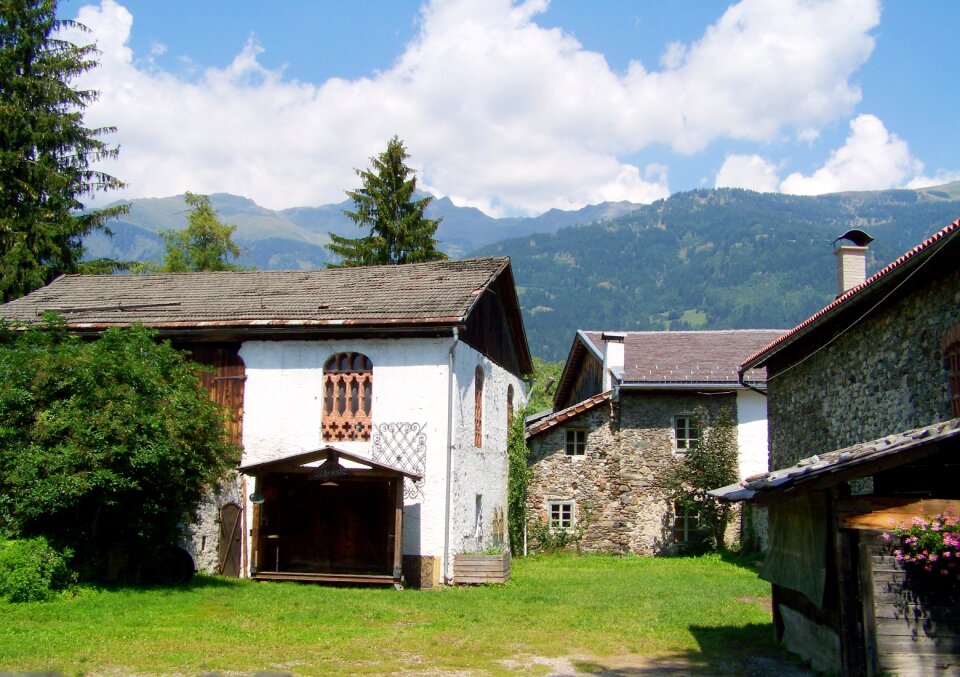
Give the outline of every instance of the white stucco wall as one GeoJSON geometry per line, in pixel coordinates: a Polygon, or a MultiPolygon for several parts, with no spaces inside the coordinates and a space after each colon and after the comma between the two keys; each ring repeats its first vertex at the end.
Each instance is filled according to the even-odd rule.
{"type": "MultiPolygon", "coordinates": [[[[243,424],[244,464],[260,463],[324,446],[321,429],[324,361],[337,352],[362,352],[373,364],[372,418],[374,426],[386,423],[418,423],[426,437],[426,463],[420,496],[405,500],[403,535],[404,554],[443,557],[448,545],[451,553],[474,548],[464,546],[463,535],[475,533],[475,494],[483,494],[483,523],[486,536],[490,531],[495,507],[506,509],[506,385],[513,384],[515,409],[522,407],[522,382],[460,341],[454,351],[454,378],[451,384],[448,368],[452,337],[430,339],[279,341],[246,341],[239,352],[246,366],[243,424]],[[484,408],[485,444],[481,451],[473,446],[473,369],[482,362],[486,373],[484,408]],[[450,496],[451,530],[446,530],[449,391],[453,387],[453,482],[450,496]]],[[[329,442],[352,452],[372,457],[372,442],[329,442]]],[[[253,514],[248,494],[253,492],[253,481],[247,483],[246,514],[253,514]]],[[[452,563],[441,563],[448,575],[452,575],[452,563]]]]}
{"type": "Polygon", "coordinates": [[[767,406],[766,398],[758,393],[750,390],[738,390],[737,396],[738,439],[739,453],[739,476],[741,480],[745,478],[768,470],[767,406]]]}
{"type": "Polygon", "coordinates": [[[447,577],[452,577],[452,555],[463,552],[476,551],[494,544],[496,515],[502,518],[504,542],[506,547],[508,476],[507,438],[508,434],[508,388],[512,385],[514,392],[514,411],[519,412],[524,405],[522,381],[484,357],[470,346],[460,342],[454,354],[455,395],[452,449],[451,517],[449,526],[451,559],[444,570],[447,577]],[[483,399],[483,443],[481,447],[475,446],[474,385],[475,370],[480,365],[484,374],[483,399]],[[479,517],[483,539],[478,543],[476,536],[479,517]],[[478,494],[480,511],[478,515],[478,494]]]}

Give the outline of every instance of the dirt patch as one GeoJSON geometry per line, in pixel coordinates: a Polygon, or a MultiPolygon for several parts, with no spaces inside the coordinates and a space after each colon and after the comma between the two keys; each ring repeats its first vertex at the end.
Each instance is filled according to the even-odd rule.
{"type": "Polygon", "coordinates": [[[549,677],[576,677],[589,675],[597,677],[622,677],[638,675],[654,677],[661,676],[694,676],[733,675],[751,677],[763,677],[769,675],[780,677],[810,677],[816,674],[788,659],[775,656],[754,655],[741,659],[732,659],[719,664],[709,663],[697,654],[686,654],[655,656],[636,654],[623,654],[615,656],[599,657],[581,654],[573,654],[559,657],[525,656],[501,662],[509,670],[541,672],[536,668],[545,668],[549,677]]]}
{"type": "Polygon", "coordinates": [[[737,598],[737,601],[757,606],[767,612],[772,614],[772,598],[769,596],[744,596],[737,598]]]}

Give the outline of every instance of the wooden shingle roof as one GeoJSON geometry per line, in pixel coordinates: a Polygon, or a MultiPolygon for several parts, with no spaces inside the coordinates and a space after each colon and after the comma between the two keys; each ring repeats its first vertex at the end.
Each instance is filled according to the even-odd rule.
{"type": "Polygon", "coordinates": [[[35,322],[48,310],[63,315],[71,329],[93,329],[138,323],[161,328],[237,327],[242,326],[387,326],[448,325],[462,322],[482,293],[509,265],[508,258],[484,258],[416,264],[299,271],[208,272],[147,275],[66,275],[24,297],[0,306],[0,317],[13,322],[35,322]]]}

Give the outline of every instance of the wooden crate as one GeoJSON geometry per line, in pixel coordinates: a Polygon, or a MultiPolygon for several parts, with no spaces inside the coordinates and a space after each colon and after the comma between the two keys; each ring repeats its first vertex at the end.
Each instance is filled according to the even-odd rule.
{"type": "Polygon", "coordinates": [[[494,555],[470,554],[457,554],[454,558],[454,583],[459,584],[475,584],[504,583],[511,578],[511,559],[509,551],[494,555]]]}

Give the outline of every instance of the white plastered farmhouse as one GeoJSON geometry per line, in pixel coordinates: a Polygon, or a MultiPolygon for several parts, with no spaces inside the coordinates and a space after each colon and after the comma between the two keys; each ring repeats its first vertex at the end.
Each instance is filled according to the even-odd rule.
{"type": "Polygon", "coordinates": [[[30,322],[49,309],[61,314],[73,332],[94,334],[114,325],[146,324],[215,370],[203,378],[212,395],[232,412],[231,433],[244,451],[236,480],[217,491],[193,530],[193,554],[199,568],[255,578],[398,582],[403,572],[411,585],[429,586],[453,580],[453,555],[498,544],[504,539],[507,498],[507,421],[524,403],[523,376],[533,371],[508,258],[489,258],[419,264],[311,271],[215,272],[133,276],[66,276],[1,308],[3,318],[30,322]]]}

